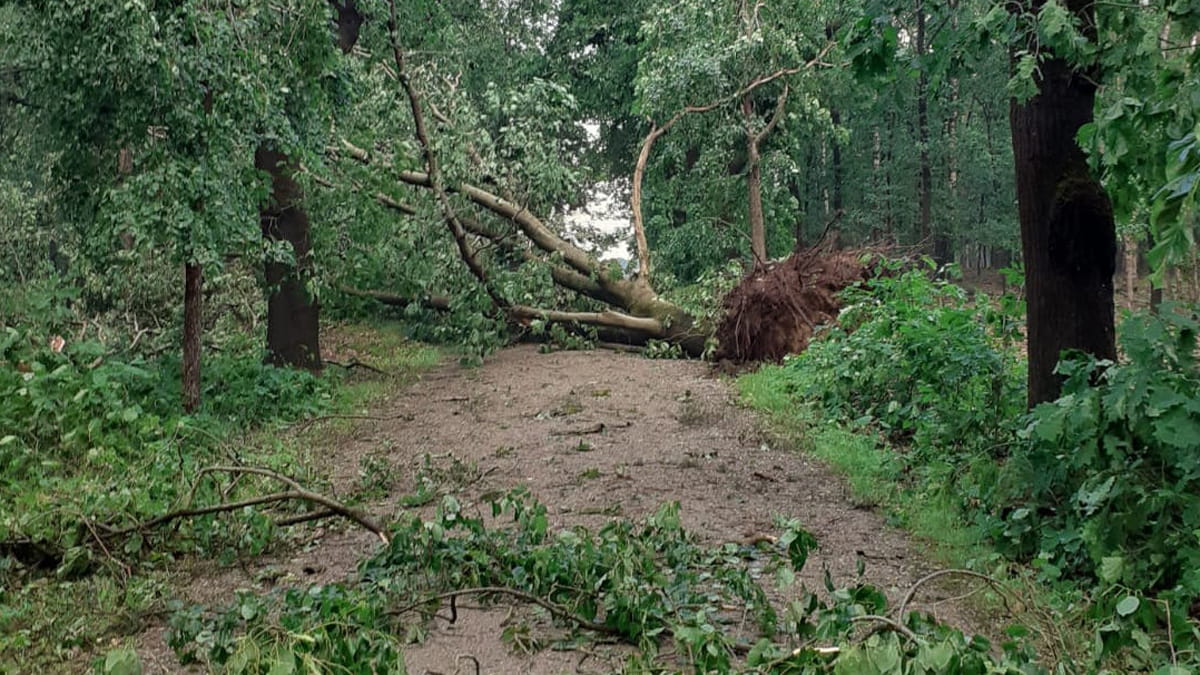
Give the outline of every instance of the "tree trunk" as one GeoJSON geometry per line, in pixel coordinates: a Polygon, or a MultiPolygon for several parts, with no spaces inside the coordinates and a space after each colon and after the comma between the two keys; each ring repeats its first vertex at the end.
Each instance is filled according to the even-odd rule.
{"type": "MultiPolygon", "coordinates": [[[[949,207],[943,215],[945,227],[958,222],[959,204],[959,177],[958,144],[959,112],[958,108],[959,94],[959,82],[957,78],[951,78],[950,110],[946,123],[946,129],[948,142],[947,159],[947,186],[949,194],[949,207]]],[[[955,252],[950,237],[943,232],[935,234],[935,259],[940,265],[953,261],[955,252]]],[[[982,245],[978,248],[982,253],[982,245]]],[[[983,268],[981,263],[977,269],[983,268]]]]}
{"type": "Polygon", "coordinates": [[[932,218],[932,170],[929,150],[928,77],[923,60],[926,50],[926,13],[924,9],[924,0],[917,0],[916,13],[916,38],[915,47],[919,68],[917,90],[918,174],[918,221],[920,237],[926,245],[931,245],[931,252],[938,265],[949,262],[950,249],[949,240],[942,233],[933,233],[932,218]]]}
{"type": "Polygon", "coordinates": [[[896,120],[892,113],[888,113],[886,117],[888,130],[888,142],[886,151],[883,159],[885,168],[884,190],[885,204],[884,222],[885,240],[890,243],[895,242],[895,215],[893,205],[893,193],[894,189],[892,171],[894,163],[895,133],[896,120]]]}
{"type": "Polygon", "coordinates": [[[260,221],[263,237],[269,243],[286,242],[294,255],[294,264],[268,258],[265,264],[265,275],[268,288],[267,357],[270,363],[316,370],[322,368],[319,341],[319,303],[307,289],[312,269],[309,220],[301,205],[302,190],[293,177],[297,165],[285,155],[263,144],[257,149],[255,155],[255,167],[271,175],[271,197],[260,209],[260,221]]]}
{"type": "Polygon", "coordinates": [[[777,99],[774,111],[764,127],[760,130],[756,130],[753,125],[754,111],[749,91],[743,96],[742,105],[745,126],[748,169],[747,180],[749,199],[749,213],[751,240],[756,268],[762,266],[767,260],[765,221],[761,191],[761,164],[760,145],[780,123],[785,111],[789,88],[785,82],[783,90],[777,99]]]}
{"type": "MultiPolygon", "coordinates": [[[[1114,221],[1110,202],[1102,186],[1091,176],[1085,155],[1076,142],[1077,129],[1092,120],[1097,73],[1078,73],[1064,60],[1049,58],[1042,63],[1038,95],[1022,104],[1012,100],[1010,110],[1022,244],[1026,273],[1028,349],[1028,402],[1030,406],[1059,397],[1061,381],[1054,371],[1063,349],[1079,349],[1103,359],[1115,359],[1113,280],[1116,250],[1114,221]]],[[[1092,6],[1080,0],[1067,3],[1086,26],[1094,26],[1092,6]]],[[[1040,1],[1025,9],[1037,11],[1040,1]]]]}
{"type": "Polygon", "coordinates": [[[187,414],[195,413],[201,404],[201,334],[202,292],[202,268],[196,263],[186,263],[184,269],[185,273],[182,370],[181,379],[182,407],[187,414]]]}
{"type": "MultiPolygon", "coordinates": [[[[832,210],[834,214],[843,211],[842,180],[842,160],[841,147],[835,135],[832,140],[832,210]]],[[[836,128],[840,125],[841,119],[839,109],[831,108],[830,112],[832,125],[836,128]]]]}
{"type": "Polygon", "coordinates": [[[1138,262],[1138,244],[1134,235],[1127,235],[1124,239],[1124,254],[1122,258],[1126,289],[1126,307],[1131,310],[1135,308],[1136,288],[1138,262]]]}
{"type": "Polygon", "coordinates": [[[753,109],[749,93],[742,99],[742,110],[746,125],[746,143],[748,167],[747,177],[749,224],[752,253],[754,258],[755,268],[762,266],[767,259],[765,224],[761,192],[761,171],[757,137],[750,125],[753,109]]]}
{"type": "MultiPolygon", "coordinates": [[[[267,203],[260,207],[260,223],[264,240],[269,244],[283,241],[289,243],[295,264],[269,260],[264,265],[265,278],[268,288],[267,359],[270,363],[317,371],[322,367],[319,343],[319,302],[307,291],[312,271],[310,232],[310,224],[301,204],[303,193],[293,176],[297,166],[292,159],[272,148],[264,142],[255,151],[255,167],[271,175],[271,193],[267,203]]],[[[345,54],[349,54],[356,44],[365,18],[358,8],[355,0],[328,0],[335,13],[334,24],[336,46],[345,54]]]]}

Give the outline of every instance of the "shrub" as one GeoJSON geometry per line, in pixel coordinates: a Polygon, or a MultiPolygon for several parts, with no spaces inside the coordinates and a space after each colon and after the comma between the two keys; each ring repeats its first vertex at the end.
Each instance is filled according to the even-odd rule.
{"type": "Polygon", "coordinates": [[[1021,443],[1002,469],[995,499],[1004,522],[998,538],[1012,552],[1025,557],[1041,555],[1051,576],[1081,574],[1139,591],[1175,589],[1189,597],[1200,597],[1200,370],[1195,359],[1200,319],[1195,312],[1172,306],[1157,316],[1137,314],[1124,321],[1119,334],[1125,361],[1116,365],[1079,354],[1064,360],[1057,371],[1065,377],[1061,398],[1039,406],[1027,417],[1021,443]]]}
{"type": "Polygon", "coordinates": [[[919,269],[877,279],[843,293],[846,303],[838,325],[830,328],[802,354],[789,360],[788,366],[796,395],[818,402],[827,416],[842,421],[877,425],[894,441],[902,441],[926,459],[952,459],[954,455],[982,450],[999,450],[1008,430],[1023,408],[1023,378],[1019,360],[989,328],[997,311],[982,296],[971,298],[960,288],[948,282],[932,280],[919,269]]]}
{"type": "Polygon", "coordinates": [[[328,405],[330,382],[307,373],[265,365],[258,350],[242,350],[214,355],[205,361],[205,403],[199,416],[184,417],[180,408],[178,357],[154,359],[110,353],[103,344],[87,341],[53,344],[42,332],[0,327],[0,467],[0,542],[32,542],[47,550],[63,553],[61,565],[71,565],[87,534],[83,522],[120,523],[162,513],[185,492],[196,468],[212,461],[217,441],[231,429],[245,429],[314,412],[328,405]]]}

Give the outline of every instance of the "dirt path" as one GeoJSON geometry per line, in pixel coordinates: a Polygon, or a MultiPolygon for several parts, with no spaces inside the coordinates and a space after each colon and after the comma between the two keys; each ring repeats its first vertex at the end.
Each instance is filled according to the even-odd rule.
{"type": "MultiPolygon", "coordinates": [[[[582,524],[595,529],[614,516],[639,518],[670,499],[680,501],[685,526],[705,541],[716,544],[772,531],[773,515],[798,518],[822,546],[811,558],[802,580],[818,588],[826,567],[839,582],[852,582],[858,559],[865,558],[867,580],[895,597],[935,566],[923,557],[919,545],[885,524],[880,515],[856,506],[842,481],[821,464],[771,442],[752,413],[737,406],[729,383],[711,377],[707,365],[682,361],[658,361],[603,351],[544,354],[525,346],[501,351],[476,370],[445,366],[381,403],[373,414],[382,419],[362,421],[339,447],[328,449],[335,490],[344,495],[359,479],[360,466],[392,467],[391,494],[372,503],[371,510],[385,519],[397,512],[396,498],[411,491],[420,471],[453,480],[453,466],[475,466],[477,479],[458,495],[468,505],[486,495],[524,484],[549,507],[555,526],[582,524]]],[[[455,658],[468,653],[479,659],[482,673],[575,673],[580,654],[546,650],[531,657],[513,655],[499,639],[505,611],[464,611],[453,627],[440,620],[424,644],[407,650],[409,673],[455,672],[455,658]]],[[[228,570],[198,578],[189,593],[202,602],[225,603],[237,587],[253,588],[256,573],[266,565],[297,581],[326,582],[345,578],[375,545],[367,532],[317,528],[309,547],[285,559],[264,561],[256,570],[228,570]]],[[[177,671],[159,628],[141,636],[146,673],[177,671]]],[[[939,590],[930,588],[922,607],[950,623],[970,628],[969,614],[953,602],[938,604],[939,590]]],[[[584,667],[605,672],[594,660],[584,667]]]]}

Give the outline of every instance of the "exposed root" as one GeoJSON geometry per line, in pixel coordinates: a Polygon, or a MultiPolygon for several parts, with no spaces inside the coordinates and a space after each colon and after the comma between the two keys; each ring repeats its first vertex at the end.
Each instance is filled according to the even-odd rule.
{"type": "Polygon", "coordinates": [[[755,270],[727,295],[724,304],[724,315],[716,333],[720,346],[716,358],[737,362],[778,361],[788,355],[804,351],[818,326],[834,321],[842,307],[839,293],[847,287],[868,280],[876,273],[872,261],[881,253],[874,249],[858,249],[830,252],[814,248],[795,253],[783,261],[773,262],[755,270]]]}

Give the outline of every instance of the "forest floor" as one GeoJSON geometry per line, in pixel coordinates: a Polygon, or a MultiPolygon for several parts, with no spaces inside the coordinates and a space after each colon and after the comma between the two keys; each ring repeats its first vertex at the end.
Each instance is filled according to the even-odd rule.
{"type": "MultiPolygon", "coordinates": [[[[679,500],[684,524],[705,543],[718,544],[772,533],[774,515],[798,518],[820,543],[800,578],[808,588],[821,588],[826,568],[839,586],[854,582],[860,559],[865,565],[865,580],[884,590],[893,602],[925,574],[937,568],[923,543],[886,524],[883,516],[851,496],[844,482],[821,463],[771,436],[764,421],[738,404],[733,386],[704,363],[650,359],[605,351],[539,353],[535,346],[520,346],[498,352],[477,369],[442,364],[413,383],[382,390],[364,419],[319,421],[337,426],[324,436],[329,443],[317,450],[337,496],[362,491],[364,466],[376,489],[362,505],[383,521],[409,511],[397,501],[422,481],[457,497],[469,510],[514,487],[525,486],[550,509],[552,527],[583,526],[598,528],[614,517],[639,519],[666,501],[679,500]]],[[[290,550],[231,567],[197,563],[179,592],[182,600],[221,606],[233,600],[236,589],[266,591],[274,587],[346,580],[379,543],[369,532],[329,521],[300,530],[290,550]]],[[[506,622],[523,610],[500,606],[460,609],[455,624],[436,617],[425,642],[406,648],[408,671],[413,674],[467,672],[456,665],[466,654],[478,660],[480,673],[608,672],[619,664],[619,651],[581,653],[545,650],[530,655],[513,652],[500,638],[506,622]]],[[[928,584],[915,606],[969,632],[1000,624],[956,597],[962,589],[928,584]]],[[[164,624],[144,630],[137,642],[145,673],[198,672],[181,668],[165,642],[164,624]]],[[[431,514],[436,502],[417,508],[431,514]]]]}

